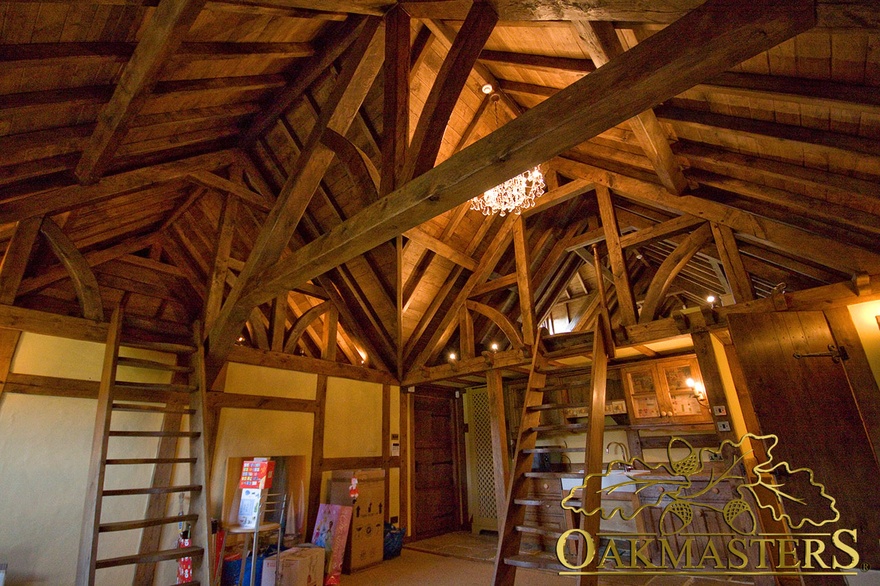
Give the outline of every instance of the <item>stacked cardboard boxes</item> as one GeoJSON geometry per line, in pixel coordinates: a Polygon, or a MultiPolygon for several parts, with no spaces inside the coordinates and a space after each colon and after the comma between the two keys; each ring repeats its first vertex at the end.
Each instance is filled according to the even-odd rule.
{"type": "Polygon", "coordinates": [[[384,471],[380,469],[334,471],[330,486],[330,503],[352,506],[352,517],[350,533],[343,561],[343,572],[350,573],[383,561],[385,509],[385,482],[384,471]],[[356,484],[351,479],[357,479],[356,484]]]}

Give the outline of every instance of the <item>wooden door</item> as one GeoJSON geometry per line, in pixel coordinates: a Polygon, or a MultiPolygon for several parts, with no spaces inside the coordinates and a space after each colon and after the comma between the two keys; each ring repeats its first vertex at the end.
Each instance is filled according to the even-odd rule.
{"type": "Polygon", "coordinates": [[[413,412],[414,456],[413,497],[413,537],[419,539],[460,529],[459,516],[459,469],[456,424],[456,406],[453,398],[417,394],[414,398],[413,412]]]}
{"type": "MultiPolygon", "coordinates": [[[[729,316],[730,332],[747,382],[762,433],[778,435],[780,442],[774,453],[777,459],[790,463],[793,468],[808,467],[815,471],[815,480],[825,485],[827,493],[835,497],[840,519],[837,523],[817,528],[807,524],[799,532],[832,532],[837,528],[857,529],[860,559],[875,568],[880,564],[880,473],[842,365],[828,357],[810,357],[794,358],[795,354],[826,352],[835,341],[822,312],[780,312],[767,314],[734,314],[729,316]]],[[[795,520],[814,514],[821,518],[823,513],[815,504],[817,499],[808,497],[808,505],[786,504],[786,510],[795,520]]],[[[811,576],[807,584],[833,583],[811,576]]]]}

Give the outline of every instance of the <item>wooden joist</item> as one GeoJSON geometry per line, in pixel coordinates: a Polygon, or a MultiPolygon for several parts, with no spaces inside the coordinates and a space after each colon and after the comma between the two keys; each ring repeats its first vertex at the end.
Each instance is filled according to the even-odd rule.
{"type": "MultiPolygon", "coordinates": [[[[559,153],[689,87],[714,76],[749,57],[814,25],[813,3],[767,3],[759,10],[745,14],[718,14],[719,2],[709,2],[539,105],[476,144],[455,155],[273,266],[259,276],[248,295],[229,308],[228,323],[242,323],[250,308],[341,263],[456,205],[543,160],[551,153],[559,153]],[[647,71],[637,63],[658,63],[647,71]],[[761,29],[760,39],[748,31],[761,29]],[[498,152],[506,153],[504,159],[499,161],[498,152]]],[[[223,357],[226,343],[222,337],[212,341],[212,351],[223,357]]]]}
{"type": "Polygon", "coordinates": [[[177,51],[185,35],[203,8],[206,0],[185,0],[178,2],[170,0],[162,0],[157,8],[138,45],[123,71],[113,96],[102,112],[101,118],[77,166],[77,176],[82,184],[93,184],[102,176],[122,141],[132,118],[137,114],[170,56],[177,51]]]}

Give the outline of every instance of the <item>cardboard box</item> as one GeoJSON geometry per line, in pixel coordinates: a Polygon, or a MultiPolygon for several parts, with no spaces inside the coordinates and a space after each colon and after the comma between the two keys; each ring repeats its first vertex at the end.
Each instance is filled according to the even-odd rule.
{"type": "Polygon", "coordinates": [[[280,567],[280,578],[279,585],[284,586],[321,586],[323,583],[325,563],[325,550],[320,547],[295,547],[264,559],[261,581],[261,586],[275,586],[275,576],[280,567]]]}

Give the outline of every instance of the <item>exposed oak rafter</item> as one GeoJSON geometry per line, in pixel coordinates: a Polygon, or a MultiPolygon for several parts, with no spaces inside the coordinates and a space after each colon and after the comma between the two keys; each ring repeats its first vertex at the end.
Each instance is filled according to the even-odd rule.
{"type": "MultiPolygon", "coordinates": [[[[261,274],[250,284],[248,294],[224,309],[223,320],[233,332],[249,313],[248,309],[347,260],[456,205],[514,175],[712,76],[815,25],[813,2],[763,2],[753,11],[720,14],[724,1],[711,0],[704,5],[516,119],[484,139],[423,174],[261,274]],[[651,63],[650,69],[639,64],[651,63]]],[[[228,336],[212,337],[211,350],[214,359],[221,359],[228,350],[228,336]]]]}
{"type": "Polygon", "coordinates": [[[159,4],[138,45],[123,71],[113,96],[102,112],[99,123],[83,153],[76,170],[77,178],[84,184],[94,183],[102,176],[122,141],[132,118],[136,116],[171,55],[176,52],[189,29],[205,5],[205,0],[163,0],[159,4]]]}

